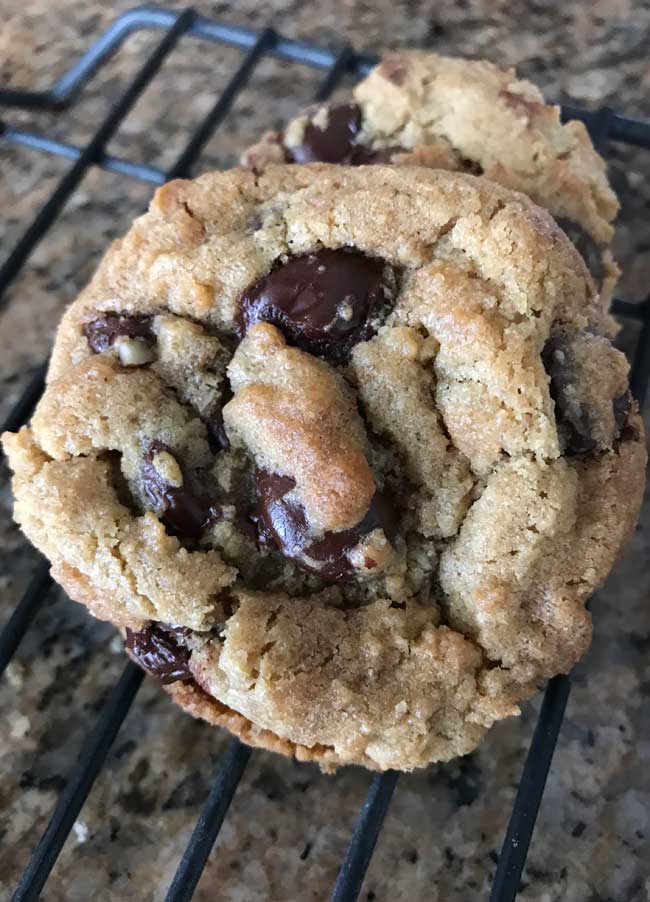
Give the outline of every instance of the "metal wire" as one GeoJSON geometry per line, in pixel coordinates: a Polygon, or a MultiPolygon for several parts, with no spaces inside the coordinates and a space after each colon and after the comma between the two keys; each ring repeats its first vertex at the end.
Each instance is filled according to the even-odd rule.
{"type": "MultiPolygon", "coordinates": [[[[74,102],[87,83],[130,34],[143,29],[165,29],[165,35],[84,149],[0,122],[0,139],[15,145],[59,155],[74,163],[0,269],[0,295],[7,287],[52,223],[90,166],[95,166],[157,185],[169,178],[187,175],[208,140],[221,123],[262,57],[267,55],[327,71],[316,93],[315,100],[325,99],[347,73],[363,75],[377,62],[374,56],[357,54],[346,44],[337,52],[284,38],[269,27],[261,32],[216,22],[188,10],[181,12],[145,6],[123,13],[50,89],[38,92],[0,89],[0,103],[25,109],[62,109],[74,102]],[[107,154],[105,148],[112,135],[183,34],[239,48],[247,52],[231,79],[168,172],[107,154]]],[[[18,901],[36,899],[101,766],[142,680],[142,673],[130,662],[103,710],[13,898],[18,901]]],[[[557,677],[549,683],[529,750],[490,895],[491,902],[508,902],[515,898],[570,689],[569,677],[557,677]]],[[[251,751],[235,739],[220,763],[217,776],[168,893],[167,902],[190,900],[249,758],[251,751]]],[[[333,902],[350,902],[357,898],[397,781],[396,772],[375,776],[352,836],[332,894],[333,902]]],[[[597,144],[611,139],[650,148],[650,123],[624,117],[607,108],[591,111],[564,105],[561,117],[583,120],[597,144]]],[[[51,586],[47,562],[40,563],[26,592],[0,636],[0,673],[8,662],[51,586]]],[[[631,389],[641,404],[645,398],[650,374],[650,299],[642,305],[616,300],[612,311],[642,323],[632,368],[631,389]]],[[[36,370],[23,393],[2,428],[14,431],[28,418],[43,389],[46,364],[36,370]]]]}
{"type": "Polygon", "coordinates": [[[119,681],[111,693],[90,736],[86,742],[75,767],[60,797],[46,830],[36,848],[12,898],[14,902],[33,902],[37,900],[58,855],[105,760],[111,746],[141,684],[144,674],[134,663],[128,662],[119,681]]]}
{"type": "Polygon", "coordinates": [[[217,776],[202,810],[188,845],[184,853],[166,897],[166,902],[189,902],[193,895],[240,780],[250,757],[252,750],[235,738],[219,763],[217,776]]]}
{"type": "MultiPolygon", "coordinates": [[[[627,117],[609,111],[610,115],[608,139],[645,148],[650,148],[650,131],[648,122],[627,117]]],[[[562,104],[562,120],[565,122],[571,119],[582,121],[591,132],[594,123],[606,108],[593,111],[571,105],[562,104]]]]}
{"type": "Polygon", "coordinates": [[[368,794],[358,818],[355,828],[331,896],[331,902],[354,902],[358,896],[398,779],[399,774],[395,771],[388,771],[374,777],[368,794]]]}
{"type": "Polygon", "coordinates": [[[570,677],[561,674],[549,681],[526,760],[500,856],[490,894],[490,902],[512,902],[516,897],[539,809],[571,687],[570,677]]]}
{"type": "Polygon", "coordinates": [[[189,174],[190,168],[201,152],[213,133],[223,121],[240,91],[244,88],[257,64],[264,54],[273,47],[276,39],[274,30],[268,27],[259,36],[256,41],[250,48],[243,61],[210,111],[198,127],[182,153],[168,172],[166,177],[170,179],[189,174]]]}
{"type": "MultiPolygon", "coordinates": [[[[0,104],[27,109],[63,109],[73,102],[83,87],[101,66],[121,45],[127,37],[140,30],[158,28],[168,30],[175,24],[177,13],[163,8],[145,5],[122,13],[69,70],[48,90],[36,92],[4,88],[0,88],[0,104]]],[[[194,14],[188,33],[194,37],[247,50],[254,46],[260,35],[253,29],[225,24],[194,14]]],[[[318,68],[328,69],[335,63],[336,54],[328,49],[284,38],[280,35],[269,52],[272,56],[287,61],[318,68]]],[[[376,55],[354,54],[354,71],[360,75],[366,74],[377,61],[376,55]]]]}
{"type": "Polygon", "coordinates": [[[314,97],[314,102],[320,102],[325,100],[331,95],[345,75],[353,68],[355,56],[352,46],[345,44],[338,53],[326,75],[321,82],[316,91],[314,97]]]}
{"type": "Polygon", "coordinates": [[[0,430],[0,434],[5,431],[15,432],[27,421],[43,391],[48,362],[47,361],[35,368],[35,369],[28,383],[20,397],[8,415],[0,430]]]}
{"type": "MultiPolygon", "coordinates": [[[[84,150],[74,145],[0,123],[0,137],[10,143],[30,149],[47,152],[77,162],[84,150]]],[[[165,180],[165,175],[162,170],[143,164],[135,163],[109,154],[101,153],[97,158],[94,164],[105,170],[155,184],[162,184],[165,180]]]]}
{"type": "Polygon", "coordinates": [[[152,54],[148,58],[122,96],[105,118],[70,170],[66,173],[48,200],[39,211],[0,269],[0,299],[20,270],[26,259],[43,237],[85,175],[90,164],[95,162],[103,154],[106,144],[110,140],[141,94],[162,65],[167,56],[190,25],[195,15],[193,11],[187,10],[179,14],[174,14],[174,23],[152,54]]]}
{"type": "Polygon", "coordinates": [[[630,374],[630,387],[641,408],[645,403],[650,377],[650,296],[643,305],[643,325],[639,336],[630,374]]]}
{"type": "Polygon", "coordinates": [[[616,316],[643,321],[646,319],[648,303],[634,303],[616,299],[612,301],[611,312],[616,316]]]}
{"type": "Polygon", "coordinates": [[[34,617],[45,599],[52,584],[49,563],[42,559],[23,596],[0,634],[0,676],[2,675],[34,617]]]}

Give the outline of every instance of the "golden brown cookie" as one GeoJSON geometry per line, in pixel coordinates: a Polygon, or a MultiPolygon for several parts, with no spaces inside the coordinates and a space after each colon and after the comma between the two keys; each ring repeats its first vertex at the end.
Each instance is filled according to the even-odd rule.
{"type": "Polygon", "coordinates": [[[387,55],[354,90],[352,102],[317,104],[292,120],[282,132],[270,132],[245,152],[241,162],[259,172],[268,164],[320,161],[353,165],[381,163],[422,166],[480,174],[503,185],[521,191],[550,211],[581,252],[599,289],[604,308],[609,304],[619,271],[608,248],[614,235],[611,223],[619,204],[609,185],[604,160],[595,152],[584,124],[575,120],[562,125],[559,107],[546,104],[540,91],[527,80],[518,79],[513,69],[501,69],[489,62],[443,57],[433,53],[415,51],[387,55]]]}
{"type": "Polygon", "coordinates": [[[344,763],[406,770],[470,751],[494,721],[518,712],[518,704],[546,677],[569,668],[590,642],[587,597],[608,573],[638,514],[645,458],[641,423],[627,386],[627,362],[605,336],[606,318],[583,260],[550,215],[523,196],[483,179],[431,169],[374,165],[355,168],[316,164],[210,174],[160,187],[148,211],[108,252],[92,281],[64,316],[56,338],[46,390],[29,426],[3,440],[14,473],[15,515],[28,537],[51,559],[53,574],[72,597],[121,628],[132,656],[164,681],[181,706],[251,742],[331,768],[344,763]]]}

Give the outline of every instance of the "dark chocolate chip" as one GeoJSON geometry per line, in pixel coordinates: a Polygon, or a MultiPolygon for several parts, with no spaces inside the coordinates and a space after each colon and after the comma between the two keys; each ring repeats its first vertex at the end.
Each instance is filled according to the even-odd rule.
{"type": "Polygon", "coordinates": [[[327,120],[325,128],[321,128],[310,118],[305,126],[302,144],[287,149],[292,161],[296,163],[306,163],[319,161],[329,163],[343,163],[349,154],[361,127],[361,109],[355,104],[332,104],[327,107],[327,120]]]}
{"type": "Polygon", "coordinates": [[[218,520],[222,513],[220,506],[203,497],[194,494],[186,485],[186,478],[183,487],[173,486],[159,473],[154,464],[155,454],[164,451],[173,454],[169,447],[155,439],[150,444],[145,456],[142,469],[142,483],[144,492],[155,511],[173,534],[194,538],[198,538],[204,530],[218,520]]]}
{"type": "Polygon", "coordinates": [[[298,554],[309,542],[309,530],[303,508],[284,498],[297,485],[292,477],[280,475],[258,468],[255,475],[255,484],[258,506],[256,518],[261,544],[268,545],[275,543],[285,555],[291,557],[294,552],[298,554]]]}
{"type": "Polygon", "coordinates": [[[132,656],[142,668],[165,684],[181,680],[193,679],[189,667],[191,651],[178,641],[190,635],[190,630],[184,627],[175,627],[157,623],[153,623],[139,631],[126,630],[126,646],[132,656]]]}
{"type": "Polygon", "coordinates": [[[564,450],[568,454],[581,454],[593,452],[597,445],[591,426],[591,418],[588,408],[576,399],[577,373],[571,340],[565,335],[557,334],[550,337],[546,343],[542,352],[542,360],[547,373],[550,378],[550,394],[555,403],[556,419],[564,450]]]}
{"type": "Polygon", "coordinates": [[[391,542],[395,540],[396,524],[392,508],[380,493],[376,493],[366,515],[360,523],[350,529],[326,533],[320,539],[313,540],[302,506],[286,497],[296,485],[293,478],[258,469],[256,473],[256,487],[258,502],[257,522],[262,544],[273,543],[285,556],[295,561],[300,567],[329,581],[349,579],[355,572],[346,554],[359,543],[361,538],[376,529],[382,528],[391,542]],[[305,561],[305,557],[315,561],[313,565],[305,561]]]}
{"type": "Polygon", "coordinates": [[[100,353],[109,349],[115,342],[118,337],[138,338],[153,342],[154,336],[151,325],[151,317],[142,315],[126,315],[115,313],[109,313],[85,324],[83,328],[83,332],[91,349],[96,353],[100,353]]]}
{"type": "MultiPolygon", "coordinates": [[[[571,337],[558,332],[549,338],[542,352],[542,359],[550,380],[550,393],[555,403],[556,420],[563,450],[567,454],[589,454],[598,450],[597,431],[595,419],[598,414],[591,405],[580,397],[581,376],[574,349],[574,343],[571,337]]],[[[611,400],[615,429],[612,439],[637,440],[636,429],[627,422],[634,403],[629,390],[611,400]]]]}
{"type": "Polygon", "coordinates": [[[324,250],[298,257],[278,267],[248,288],[239,299],[236,321],[237,332],[242,337],[250,326],[261,321],[273,323],[281,329],[287,338],[309,353],[344,360],[352,346],[371,337],[374,331],[372,322],[386,305],[389,292],[384,276],[385,262],[348,249],[324,250]]]}
{"type": "Polygon", "coordinates": [[[597,287],[600,288],[605,274],[601,249],[585,229],[579,224],[567,218],[559,217],[555,220],[570,239],[582,257],[597,287]]]}
{"type": "Polygon", "coordinates": [[[393,153],[399,152],[399,148],[389,148],[374,150],[355,140],[361,129],[361,109],[353,103],[327,106],[327,126],[322,130],[311,117],[305,127],[302,145],[285,148],[285,156],[289,162],[299,163],[322,162],[344,164],[354,166],[389,163],[393,153]]]}

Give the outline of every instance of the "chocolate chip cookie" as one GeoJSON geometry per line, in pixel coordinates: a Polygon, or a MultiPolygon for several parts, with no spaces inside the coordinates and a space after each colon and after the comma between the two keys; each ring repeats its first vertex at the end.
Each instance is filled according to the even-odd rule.
{"type": "Polygon", "coordinates": [[[121,628],[128,652],[188,710],[256,744],[331,768],[347,763],[406,770],[467,753],[495,721],[513,714],[544,678],[569,668],[588,646],[591,626],[584,601],[607,574],[635,521],[641,498],[645,457],[640,418],[628,390],[626,361],[605,336],[605,316],[583,260],[551,216],[522,195],[475,176],[423,168],[313,164],[270,166],[260,175],[244,169],[165,184],[125,237],[111,247],[90,284],[66,313],[57,333],[46,390],[29,426],[2,439],[14,472],[15,515],[27,536],[50,558],[54,576],[74,599],[121,628]]]}
{"type": "Polygon", "coordinates": [[[355,165],[382,163],[417,165],[479,174],[524,193],[551,212],[582,255],[607,307],[619,272],[609,248],[614,233],[611,222],[618,209],[617,200],[608,183],[604,162],[594,149],[583,123],[574,120],[562,125],[559,107],[546,104],[540,91],[530,82],[517,78],[513,69],[503,70],[487,62],[443,57],[429,52],[404,52],[387,56],[353,91],[353,101],[315,105],[291,121],[282,132],[269,132],[244,154],[243,163],[258,172],[270,164],[285,162],[303,163],[317,161],[355,165]]]}

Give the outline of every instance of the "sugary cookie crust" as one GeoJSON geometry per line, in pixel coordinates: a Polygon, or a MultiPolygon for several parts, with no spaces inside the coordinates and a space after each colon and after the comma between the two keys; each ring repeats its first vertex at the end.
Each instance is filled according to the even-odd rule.
{"type": "Polygon", "coordinates": [[[494,721],[517,712],[517,705],[544,677],[567,670],[588,645],[591,625],[583,603],[609,571],[639,511],[645,458],[640,419],[625,397],[626,364],[604,337],[604,317],[582,259],[549,215],[525,198],[482,179],[423,168],[275,166],[260,175],[242,170],[169,183],[157,191],[150,209],[109,251],[91,283],[64,316],[55,343],[46,391],[30,426],[2,438],[14,473],[15,515],[27,536],[51,558],[54,578],[96,615],[135,631],[152,621],[181,627],[194,683],[174,683],[168,690],[187,709],[240,735],[244,740],[332,767],[346,763],[407,769],[466,753],[494,721]],[[392,309],[374,336],[353,346],[348,361],[333,363],[287,345],[276,325],[254,326],[237,347],[234,326],[239,296],[275,265],[321,248],[353,248],[393,266],[398,284],[392,309]],[[323,528],[351,523],[375,488],[398,500],[398,535],[382,538],[388,554],[378,567],[355,563],[354,578],[329,584],[254,541],[240,516],[251,495],[251,463],[281,465],[283,429],[295,444],[283,463],[305,508],[323,528]],[[156,511],[150,480],[164,477],[170,491],[207,492],[220,510],[207,516],[201,537],[190,541],[171,534],[156,511]],[[145,317],[146,348],[91,350],[88,324],[111,314],[145,317]],[[337,479],[321,498],[315,475],[332,442],[344,472],[361,494],[336,500],[337,479]],[[212,426],[221,407],[231,448],[215,449],[212,426]],[[580,427],[589,428],[590,453],[573,453],[571,443],[580,427]],[[239,401],[249,391],[270,401],[251,410],[239,401]],[[552,385],[541,356],[552,334],[557,345],[549,363],[552,385]],[[294,395],[296,429],[286,413],[294,395]],[[610,375],[594,382],[594,367],[610,375]]]}
{"type": "MultiPolygon", "coordinates": [[[[559,107],[547,104],[538,88],[527,80],[517,78],[515,69],[502,69],[489,62],[445,57],[429,52],[412,51],[389,54],[352,90],[361,114],[361,129],[356,141],[370,151],[385,154],[393,165],[415,165],[480,174],[503,185],[526,194],[557,217],[580,225],[600,249],[602,270],[601,300],[605,309],[609,303],[619,271],[608,247],[615,233],[611,223],[620,207],[607,179],[605,163],[594,148],[582,121],[561,122],[559,107]]],[[[308,116],[303,114],[288,123],[284,132],[269,132],[243,154],[242,163],[260,172],[266,165],[284,162],[288,151],[302,142],[308,119],[325,124],[327,105],[322,105],[308,116]]]]}
{"type": "Polygon", "coordinates": [[[374,479],[364,453],[366,441],[363,424],[344,380],[325,362],[295,348],[290,348],[277,328],[267,323],[259,323],[251,328],[238,347],[228,368],[228,373],[234,397],[224,410],[225,424],[232,441],[239,439],[266,470],[281,471],[287,451],[287,436],[291,436],[293,454],[292,475],[296,481],[295,493],[313,524],[324,530],[342,530],[356,525],[366,513],[375,491],[374,479]]]}

